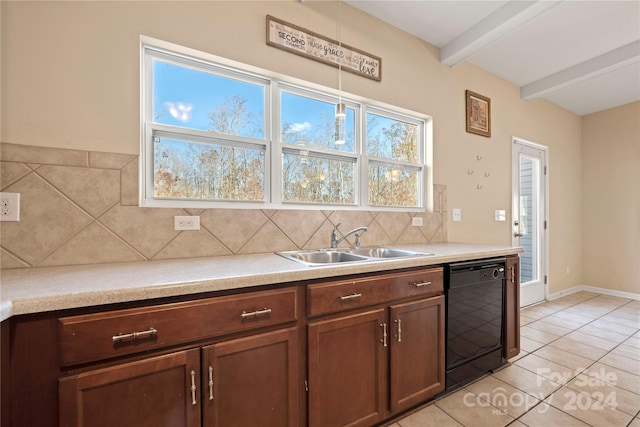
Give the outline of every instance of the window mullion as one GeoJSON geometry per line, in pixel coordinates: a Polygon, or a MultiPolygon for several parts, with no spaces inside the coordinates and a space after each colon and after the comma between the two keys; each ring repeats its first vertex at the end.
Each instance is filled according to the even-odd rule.
{"type": "Polygon", "coordinates": [[[205,144],[214,144],[234,148],[250,149],[257,150],[255,149],[266,151],[268,144],[264,141],[247,140],[243,141],[230,138],[226,138],[222,135],[216,134],[214,135],[192,130],[178,132],[176,129],[170,127],[157,125],[150,125],[150,127],[154,136],[160,136],[205,144]]]}
{"type": "Polygon", "coordinates": [[[369,181],[368,176],[369,160],[366,151],[366,107],[362,105],[357,116],[357,138],[356,138],[359,157],[359,184],[358,186],[360,205],[369,207],[369,181]]]}
{"type": "Polygon", "coordinates": [[[270,197],[269,201],[273,203],[282,203],[282,184],[283,180],[282,169],[282,148],[280,118],[280,88],[278,82],[273,81],[271,87],[269,109],[267,110],[270,115],[270,158],[271,172],[269,177],[267,178],[270,182],[270,197]]]}
{"type": "Polygon", "coordinates": [[[283,146],[281,150],[282,154],[283,153],[298,155],[306,155],[311,157],[315,157],[333,160],[345,161],[349,162],[358,163],[358,156],[348,153],[337,153],[324,150],[313,149],[310,147],[302,146],[298,147],[294,146],[283,146]]]}
{"type": "Polygon", "coordinates": [[[373,157],[368,157],[369,163],[374,164],[382,164],[391,166],[395,166],[413,169],[416,170],[424,170],[424,165],[420,163],[410,162],[385,158],[373,157]]]}

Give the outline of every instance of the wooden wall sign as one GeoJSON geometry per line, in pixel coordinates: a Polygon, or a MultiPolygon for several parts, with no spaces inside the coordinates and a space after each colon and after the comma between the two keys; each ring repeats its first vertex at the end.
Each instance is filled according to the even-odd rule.
{"type": "Polygon", "coordinates": [[[377,81],[381,81],[381,69],[382,65],[381,58],[297,26],[267,15],[267,45],[318,61],[341,69],[377,81]]]}

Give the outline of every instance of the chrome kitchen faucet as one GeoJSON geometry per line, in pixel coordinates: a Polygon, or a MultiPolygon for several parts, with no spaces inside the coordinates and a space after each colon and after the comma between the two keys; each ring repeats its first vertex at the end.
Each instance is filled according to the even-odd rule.
{"type": "Polygon", "coordinates": [[[331,238],[331,248],[337,248],[338,244],[344,240],[350,235],[355,234],[355,248],[360,248],[360,234],[357,232],[364,232],[368,231],[368,227],[364,226],[356,228],[352,230],[345,234],[342,238],[338,238],[338,227],[342,224],[338,222],[334,227],[332,231],[331,238]]]}

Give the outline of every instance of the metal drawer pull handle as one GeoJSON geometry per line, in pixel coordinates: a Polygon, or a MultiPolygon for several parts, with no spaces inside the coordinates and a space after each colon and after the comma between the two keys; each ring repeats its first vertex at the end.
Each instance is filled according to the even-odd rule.
{"type": "Polygon", "coordinates": [[[412,284],[416,287],[420,287],[433,285],[431,281],[427,281],[425,282],[415,282],[412,284]]]}
{"type": "Polygon", "coordinates": [[[213,384],[214,386],[213,377],[213,369],[210,365],[209,368],[209,380],[208,384],[209,388],[209,400],[213,400],[214,399],[213,392],[213,384]]]}
{"type": "Polygon", "coordinates": [[[256,317],[262,315],[271,314],[272,310],[268,308],[264,308],[264,309],[251,312],[249,312],[243,311],[241,315],[241,319],[245,319],[249,317],[256,317]]]}
{"type": "Polygon", "coordinates": [[[353,294],[339,297],[341,301],[342,301],[359,298],[363,296],[362,295],[361,293],[356,293],[354,292],[353,294]]]}
{"type": "Polygon", "coordinates": [[[383,339],[381,340],[383,343],[383,347],[387,347],[387,335],[388,337],[387,330],[387,325],[385,322],[384,324],[380,324],[381,327],[383,327],[383,339]]]}
{"type": "Polygon", "coordinates": [[[140,332],[133,332],[128,334],[124,334],[120,333],[117,335],[113,335],[112,339],[114,343],[119,341],[126,340],[135,340],[139,338],[151,337],[156,335],[158,331],[154,328],[152,326],[149,330],[140,332]]]}
{"type": "Polygon", "coordinates": [[[196,405],[197,404],[196,399],[196,393],[195,376],[195,372],[193,369],[191,372],[191,388],[192,401],[192,405],[196,405]]]}
{"type": "Polygon", "coordinates": [[[401,338],[402,332],[401,320],[399,319],[395,320],[395,322],[396,324],[397,322],[397,341],[400,342],[402,341],[402,336],[401,338]]]}

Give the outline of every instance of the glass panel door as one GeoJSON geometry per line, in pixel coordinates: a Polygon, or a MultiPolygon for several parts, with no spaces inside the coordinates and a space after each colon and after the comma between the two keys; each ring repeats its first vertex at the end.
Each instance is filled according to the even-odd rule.
{"type": "Polygon", "coordinates": [[[546,151],[543,147],[514,138],[513,145],[513,220],[513,234],[512,241],[513,245],[522,247],[524,251],[520,256],[521,307],[545,300],[546,295],[546,271],[545,267],[546,253],[546,205],[545,184],[546,151]]]}

